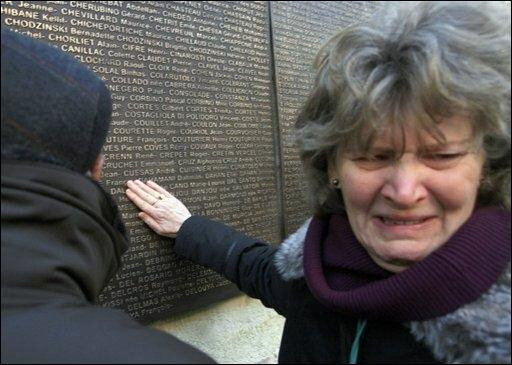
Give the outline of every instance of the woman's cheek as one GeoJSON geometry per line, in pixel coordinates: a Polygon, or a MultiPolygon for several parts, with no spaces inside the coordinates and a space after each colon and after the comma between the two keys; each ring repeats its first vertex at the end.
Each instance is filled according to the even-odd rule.
{"type": "Polygon", "coordinates": [[[372,174],[356,172],[355,171],[351,174],[348,173],[342,176],[341,184],[341,188],[345,204],[350,206],[354,209],[364,209],[365,211],[369,210],[371,204],[375,199],[380,187],[382,186],[382,179],[372,174]]]}
{"type": "Polygon", "coordinates": [[[427,189],[444,209],[449,210],[459,209],[466,205],[473,205],[476,198],[478,186],[478,177],[474,174],[465,175],[460,172],[455,173],[443,174],[435,179],[431,180],[429,185],[427,185],[427,189]]]}

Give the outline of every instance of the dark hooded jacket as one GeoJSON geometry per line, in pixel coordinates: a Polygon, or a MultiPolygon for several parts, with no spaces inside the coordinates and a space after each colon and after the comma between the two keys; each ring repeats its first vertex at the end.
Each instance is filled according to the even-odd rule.
{"type": "Polygon", "coordinates": [[[212,268],[225,276],[251,297],[260,299],[264,305],[274,309],[286,318],[279,354],[279,363],[348,363],[352,351],[356,351],[358,363],[510,363],[510,266],[490,289],[476,301],[463,306],[450,314],[427,321],[403,323],[369,320],[356,347],[355,340],[358,319],[344,316],[330,310],[315,299],[307,287],[303,270],[303,245],[309,221],[277,248],[246,236],[224,225],[199,216],[193,216],[185,221],[178,233],[174,251],[193,261],[212,268]]]}
{"type": "Polygon", "coordinates": [[[83,175],[51,164],[31,162],[2,162],[1,171],[1,265],[1,363],[212,363],[211,359],[190,346],[163,332],[142,326],[121,310],[103,308],[95,304],[99,293],[119,267],[121,254],[126,248],[126,242],[116,208],[111,199],[95,182],[83,175]]]}

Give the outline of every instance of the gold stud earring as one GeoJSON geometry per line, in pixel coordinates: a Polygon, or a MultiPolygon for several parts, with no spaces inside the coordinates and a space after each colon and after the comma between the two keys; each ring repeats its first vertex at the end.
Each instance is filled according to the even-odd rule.
{"type": "Polygon", "coordinates": [[[335,187],[339,187],[338,186],[340,182],[338,179],[334,178],[331,180],[332,185],[334,185],[335,187]]]}

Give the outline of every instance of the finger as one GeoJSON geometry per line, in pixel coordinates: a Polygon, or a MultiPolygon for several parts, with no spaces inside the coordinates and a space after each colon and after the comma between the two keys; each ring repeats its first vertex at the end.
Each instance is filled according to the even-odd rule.
{"type": "Polygon", "coordinates": [[[161,233],[161,228],[159,224],[149,215],[143,212],[140,212],[138,215],[139,218],[144,221],[144,223],[148,225],[152,230],[159,234],[161,233]]]}
{"type": "Polygon", "coordinates": [[[143,199],[138,195],[134,193],[131,189],[127,189],[126,192],[127,197],[140,209],[144,212],[152,216],[156,215],[157,211],[152,205],[143,199]]]}
{"type": "Polygon", "coordinates": [[[140,198],[145,201],[151,205],[154,204],[157,199],[155,196],[149,194],[143,190],[136,184],[132,181],[128,181],[127,184],[128,188],[135,194],[140,198]]]}
{"type": "Polygon", "coordinates": [[[148,185],[155,190],[160,193],[167,197],[170,197],[174,195],[160,186],[156,183],[148,179],[147,184],[148,185]]]}
{"type": "Polygon", "coordinates": [[[141,181],[140,180],[136,180],[133,182],[145,192],[153,197],[158,198],[159,195],[158,191],[155,190],[141,181]]]}

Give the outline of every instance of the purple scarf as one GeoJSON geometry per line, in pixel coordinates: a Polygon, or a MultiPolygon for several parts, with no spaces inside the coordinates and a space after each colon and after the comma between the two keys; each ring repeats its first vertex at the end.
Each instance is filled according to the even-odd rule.
{"type": "Polygon", "coordinates": [[[466,303],[474,301],[493,285],[502,273],[510,259],[510,212],[497,208],[483,208],[474,212],[465,224],[441,247],[421,261],[398,274],[391,273],[376,265],[355,237],[345,215],[332,215],[327,219],[313,218],[307,232],[304,250],[304,270],[306,282],[314,297],[326,306],[338,312],[361,318],[400,321],[424,320],[448,314],[466,303]]]}

